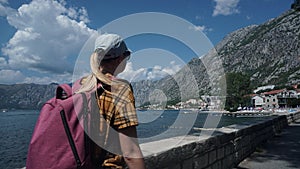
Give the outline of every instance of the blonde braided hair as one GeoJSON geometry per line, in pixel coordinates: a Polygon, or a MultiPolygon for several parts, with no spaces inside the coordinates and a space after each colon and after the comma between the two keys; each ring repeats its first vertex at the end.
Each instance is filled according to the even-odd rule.
{"type": "Polygon", "coordinates": [[[101,61],[106,53],[106,52],[104,49],[98,48],[91,54],[90,59],[90,66],[92,73],[84,78],[84,80],[82,80],[82,82],[81,86],[78,91],[74,92],[77,93],[88,92],[93,90],[97,88],[97,83],[99,79],[102,83],[104,83],[108,85],[112,85],[116,83],[122,83],[122,81],[114,81],[102,73],[100,69],[100,65],[101,61]]]}

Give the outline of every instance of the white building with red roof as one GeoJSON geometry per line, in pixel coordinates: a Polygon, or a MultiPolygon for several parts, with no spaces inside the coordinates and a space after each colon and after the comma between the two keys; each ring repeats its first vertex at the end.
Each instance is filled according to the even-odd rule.
{"type": "Polygon", "coordinates": [[[296,86],[292,86],[295,88],[292,90],[282,89],[267,91],[269,92],[264,92],[252,97],[252,105],[255,107],[261,107],[265,109],[288,108],[292,107],[290,106],[295,106],[295,103],[292,103],[296,101],[300,98],[300,90],[296,88],[298,87],[296,86]]]}

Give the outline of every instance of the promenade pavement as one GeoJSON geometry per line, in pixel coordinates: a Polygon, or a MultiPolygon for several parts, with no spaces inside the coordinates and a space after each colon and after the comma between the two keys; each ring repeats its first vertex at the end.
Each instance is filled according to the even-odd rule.
{"type": "Polygon", "coordinates": [[[295,122],[291,124],[280,133],[266,143],[259,147],[256,152],[255,152],[250,156],[241,162],[236,169],[300,169],[300,119],[295,122]]]}

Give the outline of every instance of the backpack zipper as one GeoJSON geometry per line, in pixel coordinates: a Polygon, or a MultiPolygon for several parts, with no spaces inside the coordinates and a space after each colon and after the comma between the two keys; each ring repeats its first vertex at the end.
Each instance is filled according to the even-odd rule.
{"type": "Polygon", "coordinates": [[[77,168],[80,168],[81,167],[81,163],[76,147],[70,131],[66,118],[64,110],[60,111],[60,113],[64,127],[66,133],[68,138],[69,143],[71,147],[75,160],[76,160],[77,168]]]}

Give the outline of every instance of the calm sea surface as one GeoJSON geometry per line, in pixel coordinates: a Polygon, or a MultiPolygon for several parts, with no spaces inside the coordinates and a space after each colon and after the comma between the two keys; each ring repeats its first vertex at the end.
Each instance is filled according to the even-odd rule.
{"type": "MultiPolygon", "coordinates": [[[[141,143],[152,141],[175,136],[190,134],[196,134],[200,131],[193,128],[212,128],[226,126],[238,123],[249,123],[263,119],[260,117],[257,118],[253,117],[249,118],[243,117],[235,117],[221,116],[217,114],[213,114],[201,112],[199,113],[191,111],[165,110],[166,111],[138,111],[138,116],[140,123],[137,129],[139,138],[141,143]]],[[[13,169],[25,167],[28,145],[37,119],[40,111],[34,110],[13,110],[15,111],[0,112],[0,169],[13,169]]]]}

